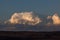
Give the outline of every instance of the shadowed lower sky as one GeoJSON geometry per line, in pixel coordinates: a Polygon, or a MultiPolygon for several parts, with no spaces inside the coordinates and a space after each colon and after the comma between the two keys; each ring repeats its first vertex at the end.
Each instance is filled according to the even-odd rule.
{"type": "Polygon", "coordinates": [[[36,12],[36,13],[44,16],[49,15],[53,15],[54,12],[60,13],[60,0],[0,0],[0,19],[3,20],[7,20],[9,17],[10,19],[10,17],[13,13],[18,12],[31,11],[36,12]]]}

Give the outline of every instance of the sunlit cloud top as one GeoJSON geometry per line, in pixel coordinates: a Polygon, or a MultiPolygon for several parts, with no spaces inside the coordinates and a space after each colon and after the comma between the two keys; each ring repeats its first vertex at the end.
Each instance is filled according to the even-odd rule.
{"type": "Polygon", "coordinates": [[[60,24],[60,18],[57,13],[52,16],[53,24],[60,24]]]}
{"type": "MultiPolygon", "coordinates": [[[[22,12],[20,13],[14,13],[9,20],[10,23],[15,24],[26,24],[31,25],[35,25],[43,21],[37,16],[33,14],[35,13],[31,12],[22,12]]],[[[6,22],[5,21],[5,23],[6,23],[6,22]]]]}
{"type": "Polygon", "coordinates": [[[48,24],[52,24],[53,23],[55,25],[59,25],[60,23],[60,18],[58,14],[58,13],[53,14],[55,15],[49,16],[48,15],[47,20],[50,19],[52,20],[52,22],[48,21],[51,23],[48,24]]]}

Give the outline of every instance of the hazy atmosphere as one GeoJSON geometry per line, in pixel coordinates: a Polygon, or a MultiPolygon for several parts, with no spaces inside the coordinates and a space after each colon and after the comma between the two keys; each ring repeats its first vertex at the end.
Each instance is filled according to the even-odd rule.
{"type": "Polygon", "coordinates": [[[48,31],[60,31],[59,29],[60,29],[60,27],[57,27],[56,25],[60,25],[60,0],[0,0],[0,24],[4,24],[4,25],[1,25],[1,27],[0,30],[39,30],[39,31],[47,31],[48,30],[48,31]],[[45,25],[46,27],[43,26],[40,26],[40,25],[45,25]],[[55,25],[55,27],[51,26],[51,25],[55,25]],[[14,25],[14,24],[18,24],[18,25],[14,25]],[[23,25],[19,25],[19,24],[23,24],[23,25]],[[48,26],[51,26],[51,27],[48,27],[48,26]],[[8,24],[7,26],[6,24],[8,24]],[[12,28],[11,26],[13,26],[12,28]],[[30,25],[30,26],[27,26],[30,25]],[[25,26],[26,26],[26,29],[25,26]],[[19,29],[20,26],[20,29],[19,29]],[[9,24],[11,24],[9,25],[9,24]],[[12,25],[10,26],[10,25],[12,25]],[[35,26],[33,27],[33,26],[35,26]],[[12,24],[13,24],[13,25],[12,24]],[[2,26],[3,26],[3,27],[2,26]],[[6,26],[6,27],[5,27],[6,26]],[[22,27],[23,26],[23,27],[22,27]],[[35,28],[34,28],[35,27],[35,28]],[[41,27],[41,28],[40,28],[41,27]]]}
{"type": "Polygon", "coordinates": [[[56,11],[59,15],[60,13],[60,0],[0,0],[0,19],[3,20],[8,20],[6,19],[10,18],[11,15],[16,12],[21,12],[32,11],[36,13],[41,16],[44,16],[53,15],[56,11]]]}

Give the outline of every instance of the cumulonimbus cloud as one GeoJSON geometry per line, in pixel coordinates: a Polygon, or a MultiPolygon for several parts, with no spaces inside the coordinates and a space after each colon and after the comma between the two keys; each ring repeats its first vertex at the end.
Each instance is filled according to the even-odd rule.
{"type": "Polygon", "coordinates": [[[52,23],[56,25],[60,24],[60,18],[58,14],[56,13],[52,16],[48,16],[47,19],[52,19],[52,23]]]}
{"type": "MultiPolygon", "coordinates": [[[[39,17],[34,15],[33,12],[22,12],[20,13],[14,13],[8,21],[13,24],[26,24],[31,25],[35,25],[43,21],[39,18],[39,17]]],[[[6,23],[6,22],[5,21],[5,23],[6,23]]]]}
{"type": "Polygon", "coordinates": [[[60,24],[60,17],[57,15],[59,14],[55,14],[52,16],[53,24],[60,24]]]}

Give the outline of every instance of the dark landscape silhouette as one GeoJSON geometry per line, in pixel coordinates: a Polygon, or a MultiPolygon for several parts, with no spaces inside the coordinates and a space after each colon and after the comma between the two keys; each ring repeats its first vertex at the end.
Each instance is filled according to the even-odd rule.
{"type": "Polygon", "coordinates": [[[28,25],[19,24],[13,25],[9,25],[3,24],[5,25],[0,25],[0,39],[4,40],[9,39],[10,40],[14,39],[25,40],[25,39],[28,40],[35,39],[33,40],[37,39],[35,40],[40,39],[44,39],[48,40],[51,39],[55,39],[53,40],[60,38],[60,32],[58,28],[60,28],[60,25],[52,25],[48,26],[44,25],[34,25],[36,26],[28,25]],[[11,28],[10,29],[10,27],[11,27],[11,28]],[[15,28],[14,29],[14,27],[15,27],[15,28]],[[43,31],[43,29],[44,29],[44,30],[43,31]]]}

